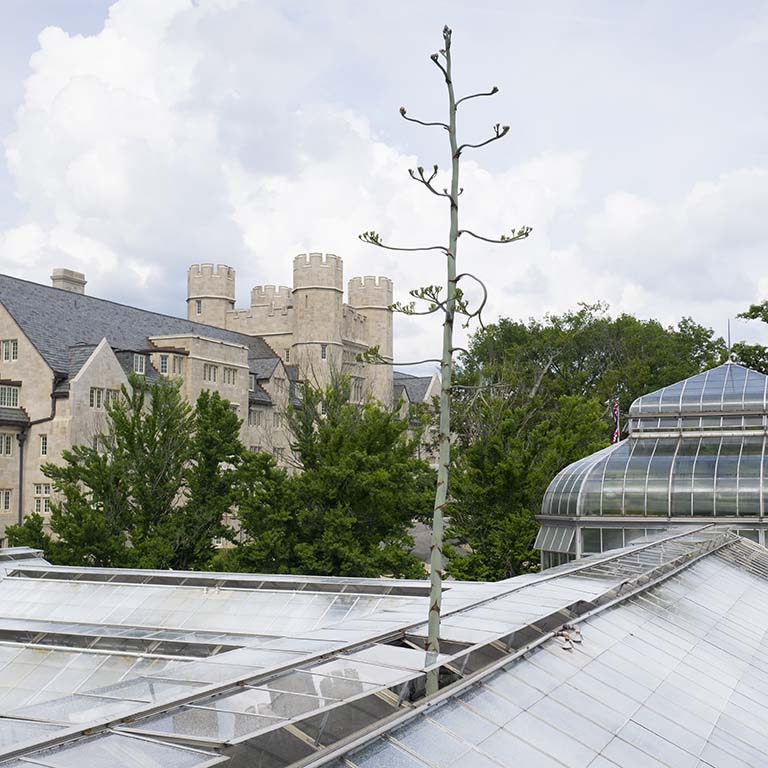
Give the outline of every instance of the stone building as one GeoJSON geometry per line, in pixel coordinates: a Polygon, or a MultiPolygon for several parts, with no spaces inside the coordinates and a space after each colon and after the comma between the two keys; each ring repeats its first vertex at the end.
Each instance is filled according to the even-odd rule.
{"type": "Polygon", "coordinates": [[[344,302],[343,264],[341,258],[331,254],[311,253],[296,256],[293,265],[293,287],[269,285],[254,286],[251,291],[250,307],[241,310],[235,307],[235,270],[225,265],[197,264],[188,268],[188,319],[251,336],[261,337],[277,354],[285,364],[296,365],[301,377],[320,385],[326,384],[334,373],[344,373],[351,377],[353,400],[360,402],[370,397],[390,406],[393,396],[393,379],[391,365],[364,365],[356,361],[357,355],[371,347],[378,347],[382,356],[391,363],[393,352],[393,327],[392,323],[393,283],[386,277],[353,277],[347,284],[348,303],[344,302]]]}
{"type": "Polygon", "coordinates": [[[144,310],[85,295],[85,276],[68,270],[54,270],[52,288],[0,274],[0,540],[4,538],[5,526],[33,512],[48,513],[51,499],[51,482],[42,474],[42,464],[59,461],[63,451],[77,444],[90,444],[106,425],[106,404],[117,395],[132,371],[144,375],[151,381],[163,376],[182,379],[182,393],[192,403],[204,388],[218,391],[242,420],[241,440],[249,449],[270,451],[283,466],[289,463],[289,440],[283,417],[299,375],[296,367],[283,361],[261,337],[144,310]]]}

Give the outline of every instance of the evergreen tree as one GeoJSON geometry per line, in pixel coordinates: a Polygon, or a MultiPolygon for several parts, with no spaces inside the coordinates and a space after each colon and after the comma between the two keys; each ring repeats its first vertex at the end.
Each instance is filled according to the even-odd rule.
{"type": "Polygon", "coordinates": [[[361,405],[349,403],[349,380],[339,379],[323,390],[304,384],[301,408],[289,408],[288,423],[293,436],[292,448],[301,471],[290,475],[276,468],[271,458],[260,454],[246,462],[237,502],[243,542],[233,551],[223,553],[218,561],[223,567],[261,571],[375,577],[383,575],[424,577],[423,567],[408,551],[414,542],[407,532],[415,519],[427,519],[431,506],[433,474],[426,463],[416,458],[416,441],[408,436],[409,424],[395,413],[371,402],[361,405]]]}
{"type": "Polygon", "coordinates": [[[240,421],[227,402],[217,393],[204,390],[197,400],[193,418],[194,436],[191,442],[191,456],[186,472],[186,503],[175,507],[173,512],[174,548],[173,567],[181,569],[201,569],[208,566],[214,554],[213,538],[225,534],[224,519],[235,503],[235,489],[246,452],[239,438],[240,421]]]}

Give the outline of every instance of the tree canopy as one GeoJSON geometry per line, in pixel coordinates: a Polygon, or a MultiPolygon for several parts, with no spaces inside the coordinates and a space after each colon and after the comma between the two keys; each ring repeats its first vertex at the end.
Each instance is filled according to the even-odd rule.
{"type": "Polygon", "coordinates": [[[546,486],[561,468],[609,444],[612,428],[610,402],[619,397],[624,416],[635,397],[688,377],[725,360],[726,344],[711,331],[686,317],[674,328],[624,314],[611,318],[605,305],[580,305],[576,310],[525,322],[503,319],[473,335],[457,381],[457,452],[452,477],[449,537],[455,542],[449,553],[448,573],[460,578],[499,579],[537,567],[537,556],[532,546],[538,526],[535,520],[546,486]]]}
{"type": "Polygon", "coordinates": [[[57,494],[51,505],[50,527],[54,537],[47,534],[36,516],[29,516],[22,526],[10,526],[6,531],[11,543],[39,542],[52,562],[69,565],[115,567],[172,568],[204,568],[213,556],[212,536],[221,533],[221,511],[229,506],[230,475],[243,451],[236,436],[240,422],[217,393],[202,393],[194,410],[181,395],[179,383],[166,379],[150,384],[135,374],[118,398],[107,403],[108,426],[104,433],[97,436],[96,445],[78,445],[63,453],[63,464],[46,463],[42,468],[57,494]]]}
{"type": "Polygon", "coordinates": [[[423,566],[408,552],[413,543],[408,531],[414,520],[424,520],[430,513],[433,473],[425,462],[416,458],[416,438],[409,434],[409,422],[398,414],[371,401],[361,405],[349,401],[349,381],[341,378],[322,390],[305,384],[302,390],[302,406],[289,408],[288,423],[293,438],[292,449],[300,470],[289,475],[276,469],[262,456],[255,457],[248,468],[255,493],[242,495],[238,501],[240,528],[245,541],[233,550],[222,552],[222,562],[228,568],[280,572],[376,577],[382,575],[423,577],[423,566]]]}

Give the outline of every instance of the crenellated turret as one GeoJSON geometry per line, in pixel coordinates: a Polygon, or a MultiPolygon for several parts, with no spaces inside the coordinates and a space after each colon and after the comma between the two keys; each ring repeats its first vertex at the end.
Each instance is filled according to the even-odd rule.
{"type": "Polygon", "coordinates": [[[294,260],[293,298],[295,318],[295,332],[293,346],[298,364],[307,370],[307,377],[319,384],[327,384],[332,372],[340,372],[342,364],[342,340],[343,264],[342,259],[332,254],[310,253],[297,255],[294,260]]]}
{"type": "MultiPolygon", "coordinates": [[[[348,296],[350,306],[367,317],[366,334],[368,347],[378,347],[381,355],[389,362],[393,362],[393,314],[391,308],[393,301],[393,283],[389,278],[378,276],[353,277],[348,283],[348,296]]],[[[385,404],[390,404],[392,397],[392,365],[374,365],[369,367],[367,374],[368,384],[368,394],[385,404]]]]}
{"type": "Polygon", "coordinates": [[[191,265],[188,271],[188,289],[187,293],[188,319],[223,328],[227,326],[227,312],[234,310],[235,298],[235,269],[223,264],[215,265],[208,263],[191,265]]]}

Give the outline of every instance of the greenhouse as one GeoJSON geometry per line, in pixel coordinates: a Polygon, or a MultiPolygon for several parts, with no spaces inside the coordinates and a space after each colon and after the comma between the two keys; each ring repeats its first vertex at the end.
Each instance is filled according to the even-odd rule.
{"type": "Polygon", "coordinates": [[[429,598],[427,581],[133,570],[53,566],[33,550],[0,550],[0,768],[353,768],[576,768],[677,768],[763,765],[768,752],[765,647],[768,626],[768,550],[712,523],[649,536],[626,547],[497,583],[444,582],[440,654],[424,651],[429,598]],[[430,669],[439,672],[439,692],[427,697],[424,681],[430,669]]]}
{"type": "Polygon", "coordinates": [[[764,544],[765,499],[768,476],[766,469],[766,418],[768,414],[768,377],[733,363],[728,363],[636,399],[629,410],[628,438],[568,466],[555,477],[545,494],[539,519],[542,525],[536,542],[545,568],[585,554],[620,547],[636,538],[682,523],[709,521],[735,526],[741,536],[764,544]]]}

